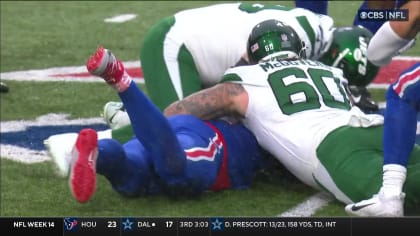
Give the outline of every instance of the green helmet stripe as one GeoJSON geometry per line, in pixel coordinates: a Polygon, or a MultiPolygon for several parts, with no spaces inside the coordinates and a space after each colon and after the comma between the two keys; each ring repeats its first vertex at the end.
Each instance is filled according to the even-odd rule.
{"type": "Polygon", "coordinates": [[[311,58],[314,54],[315,38],[315,33],[309,22],[306,17],[307,16],[300,16],[296,17],[297,20],[308,36],[311,44],[311,54],[310,56],[311,58]]]}

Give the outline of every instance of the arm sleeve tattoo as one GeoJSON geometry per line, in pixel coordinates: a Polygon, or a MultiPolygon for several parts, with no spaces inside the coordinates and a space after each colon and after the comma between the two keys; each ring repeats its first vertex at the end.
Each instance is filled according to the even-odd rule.
{"type": "Polygon", "coordinates": [[[165,109],[164,113],[167,116],[179,114],[190,114],[202,119],[209,119],[218,118],[226,116],[237,116],[238,114],[235,108],[237,107],[235,103],[241,101],[237,98],[245,93],[244,88],[239,83],[222,83],[195,93],[179,101],[173,103],[165,109]]]}

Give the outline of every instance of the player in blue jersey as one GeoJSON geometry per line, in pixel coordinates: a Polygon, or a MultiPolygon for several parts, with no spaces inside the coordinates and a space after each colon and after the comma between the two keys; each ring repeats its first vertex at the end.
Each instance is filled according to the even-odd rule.
{"type": "Polygon", "coordinates": [[[240,189],[249,187],[261,163],[260,150],[255,138],[243,125],[235,124],[222,120],[203,121],[189,115],[173,116],[167,119],[160,111],[141,91],[127,74],[121,62],[109,51],[101,47],[88,59],[87,66],[90,73],[101,77],[116,89],[129,115],[135,135],[135,137],[123,144],[113,139],[98,139],[97,131],[90,129],[82,129],[77,138],[72,154],[71,170],[69,182],[74,198],[81,203],[89,201],[95,192],[96,184],[96,172],[106,177],[116,191],[126,196],[138,196],[165,192],[172,195],[195,195],[207,190],[240,189]]]}
{"type": "Polygon", "coordinates": [[[352,214],[363,216],[375,216],[391,210],[396,212],[401,211],[401,203],[404,199],[403,187],[406,179],[407,171],[417,171],[412,169],[407,169],[408,160],[415,144],[417,125],[417,114],[420,110],[420,63],[417,63],[413,66],[401,73],[397,81],[390,86],[387,91],[386,96],[387,105],[384,116],[384,131],[383,148],[384,152],[383,171],[383,184],[378,194],[375,194],[373,198],[359,202],[355,204],[351,204],[346,207],[346,211],[352,214]],[[367,206],[362,208],[359,206],[367,206]]]}
{"type": "MultiPolygon", "coordinates": [[[[370,199],[364,200],[355,204],[351,204],[346,207],[346,211],[352,214],[363,216],[374,216],[381,215],[385,212],[402,212],[402,205],[404,198],[403,188],[407,177],[407,172],[415,172],[416,170],[407,168],[411,153],[415,144],[417,125],[417,115],[420,110],[420,63],[417,63],[406,70],[402,72],[397,80],[388,89],[386,95],[386,108],[384,118],[384,129],[383,148],[384,152],[383,169],[383,181],[381,190],[370,199]]],[[[420,1],[409,1],[400,8],[409,10],[409,21],[390,21],[385,23],[374,36],[371,41],[368,48],[368,58],[374,63],[378,65],[384,65],[390,62],[393,56],[397,55],[401,50],[410,46],[414,41],[420,29],[420,1]]]]}
{"type": "Polygon", "coordinates": [[[310,0],[295,0],[295,6],[299,8],[304,8],[312,11],[319,14],[328,15],[328,0],[316,0],[318,1],[310,0]]]}

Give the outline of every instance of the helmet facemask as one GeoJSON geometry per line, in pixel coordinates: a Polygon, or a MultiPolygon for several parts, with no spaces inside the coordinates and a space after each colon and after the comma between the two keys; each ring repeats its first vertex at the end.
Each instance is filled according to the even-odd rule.
{"type": "Polygon", "coordinates": [[[325,64],[342,69],[344,75],[348,80],[350,85],[365,86],[371,82],[375,77],[379,69],[379,68],[371,63],[367,58],[367,46],[373,34],[367,29],[360,26],[355,26],[353,27],[345,27],[337,28],[334,32],[332,41],[328,49],[319,60],[325,64]]]}

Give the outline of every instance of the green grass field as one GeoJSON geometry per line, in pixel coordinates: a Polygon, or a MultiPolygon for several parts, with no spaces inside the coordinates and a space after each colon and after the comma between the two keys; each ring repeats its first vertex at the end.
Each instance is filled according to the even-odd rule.
{"type": "MultiPolygon", "coordinates": [[[[169,2],[149,1],[50,1],[46,2],[26,1],[1,1],[1,63],[0,71],[5,72],[67,66],[81,66],[99,44],[109,48],[124,61],[138,60],[139,49],[146,31],[159,20],[180,10],[213,4],[209,1],[173,1],[169,2]],[[133,13],[138,15],[137,19],[121,24],[106,24],[103,19],[124,13],[133,13]]],[[[129,199],[119,196],[101,176],[98,180],[97,192],[91,201],[83,205],[76,202],[72,197],[68,187],[67,179],[56,176],[50,162],[26,164],[3,158],[8,155],[1,150],[0,216],[276,216],[300,203],[317,192],[301,184],[280,167],[276,167],[271,173],[261,173],[252,187],[246,190],[234,190],[215,193],[206,193],[196,199],[173,199],[163,196],[129,199]]],[[[20,81],[6,80],[11,92],[0,95],[0,121],[23,120],[32,120],[42,115],[53,113],[68,113],[73,118],[98,117],[104,104],[111,100],[118,100],[116,93],[103,83],[52,82],[20,81]]],[[[351,25],[360,1],[335,1],[330,3],[330,14],[335,20],[337,26],[351,25]]],[[[346,216],[343,204],[333,201],[327,206],[318,210],[313,216],[346,216]]],[[[420,55],[420,46],[416,45],[407,55],[420,55]]],[[[379,101],[383,96],[383,91],[375,91],[374,95],[379,101]]],[[[294,5],[292,1],[273,1],[288,6],[294,5]]]]}

